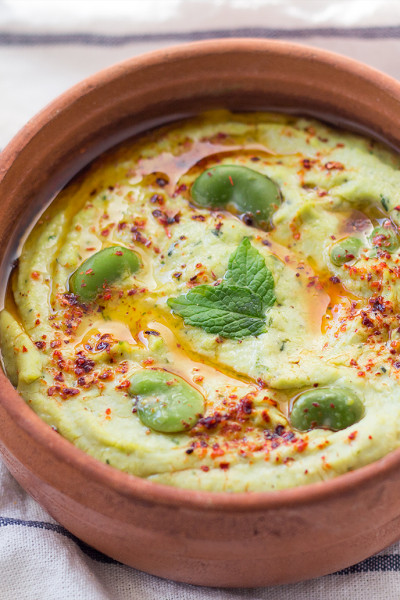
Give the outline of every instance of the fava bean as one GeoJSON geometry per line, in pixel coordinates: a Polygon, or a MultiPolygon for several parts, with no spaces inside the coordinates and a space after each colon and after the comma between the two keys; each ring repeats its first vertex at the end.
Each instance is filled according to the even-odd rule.
{"type": "Polygon", "coordinates": [[[219,165],[206,170],[195,180],[191,190],[192,198],[195,204],[204,207],[214,209],[232,208],[243,216],[246,224],[254,225],[262,229],[269,229],[271,217],[281,203],[281,195],[278,186],[268,177],[254,170],[244,166],[228,165],[219,165]]]}
{"type": "Polygon", "coordinates": [[[352,260],[358,256],[360,249],[362,245],[362,241],[358,238],[354,237],[349,237],[343,240],[342,240],[335,244],[331,250],[330,254],[330,258],[332,263],[337,266],[341,266],[346,263],[352,260]]]}
{"type": "Polygon", "coordinates": [[[130,380],[129,394],[137,399],[136,405],[138,416],[144,425],[156,431],[164,433],[173,433],[185,431],[193,427],[204,411],[204,399],[200,393],[179,376],[160,370],[144,369],[133,374],[130,380]]]}
{"type": "Polygon", "coordinates": [[[69,282],[69,289],[84,302],[91,302],[104,287],[111,284],[116,280],[120,278],[126,273],[134,273],[140,268],[140,262],[138,256],[132,251],[120,246],[113,246],[104,249],[94,254],[81,264],[79,268],[71,275],[69,282]]]}
{"type": "Polygon", "coordinates": [[[399,245],[399,240],[392,226],[387,227],[381,226],[376,226],[372,231],[370,235],[370,241],[373,246],[389,253],[393,253],[398,249],[399,245]]]}
{"type": "Polygon", "coordinates": [[[363,404],[355,392],[346,388],[321,388],[309,390],[303,393],[295,399],[290,415],[290,421],[293,427],[301,431],[306,431],[317,428],[329,429],[335,431],[344,429],[359,421],[363,417],[364,411],[363,404]]]}

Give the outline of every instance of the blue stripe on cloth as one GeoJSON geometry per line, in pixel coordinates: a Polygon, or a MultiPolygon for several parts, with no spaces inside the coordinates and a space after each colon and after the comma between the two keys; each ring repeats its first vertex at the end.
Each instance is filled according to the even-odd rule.
{"type": "Polygon", "coordinates": [[[338,572],[337,574],[344,575],[352,574],[356,573],[375,572],[400,571],[400,554],[385,554],[383,555],[373,556],[359,563],[338,572]]]}
{"type": "Polygon", "coordinates": [[[77,544],[78,547],[90,558],[98,562],[114,564],[122,564],[117,561],[107,556],[91,547],[72,534],[60,525],[42,521],[25,520],[0,516],[0,527],[13,526],[21,526],[31,528],[43,529],[57,533],[70,539],[77,544]]]}
{"type": "Polygon", "coordinates": [[[347,28],[337,27],[302,28],[287,29],[281,28],[247,28],[221,29],[198,31],[133,34],[118,35],[85,33],[29,33],[0,31],[0,46],[66,45],[77,44],[100,46],[117,46],[135,43],[148,43],[172,41],[194,41],[215,38],[230,38],[234,37],[255,38],[271,38],[275,39],[288,38],[298,38],[305,39],[313,37],[335,38],[376,39],[400,39],[400,25],[392,26],[360,27],[351,27],[347,28]]]}
{"type": "MultiPolygon", "coordinates": [[[[0,516],[0,527],[13,526],[20,526],[48,530],[64,536],[74,541],[81,550],[91,559],[101,563],[120,565],[122,564],[87,545],[60,525],[42,521],[25,520],[0,516]]],[[[400,554],[385,554],[371,557],[357,564],[339,571],[333,574],[340,575],[344,575],[369,572],[387,572],[400,571],[400,554]]]]}

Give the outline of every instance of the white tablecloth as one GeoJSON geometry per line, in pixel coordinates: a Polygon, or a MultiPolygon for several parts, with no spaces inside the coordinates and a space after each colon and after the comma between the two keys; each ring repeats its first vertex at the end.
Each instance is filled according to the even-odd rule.
{"type": "MultiPolygon", "coordinates": [[[[253,37],[283,39],[329,49],[360,60],[400,79],[400,0],[110,0],[0,0],[0,148],[4,146],[28,119],[54,97],[89,74],[119,61],[147,51],[187,41],[217,37],[253,37]]],[[[0,462],[0,600],[126,600],[206,600],[261,599],[275,600],[368,599],[400,599],[400,543],[341,573],[298,584],[268,588],[229,590],[200,588],[161,580],[117,563],[86,546],[54,521],[40,506],[25,493],[0,462]]]]}

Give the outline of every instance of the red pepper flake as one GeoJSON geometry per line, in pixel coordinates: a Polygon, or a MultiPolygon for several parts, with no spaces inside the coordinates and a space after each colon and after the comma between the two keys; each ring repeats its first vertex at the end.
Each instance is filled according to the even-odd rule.
{"type": "Polygon", "coordinates": [[[61,389],[61,395],[64,397],[72,396],[76,395],[80,393],[80,390],[75,388],[70,388],[66,387],[61,389]]]}
{"type": "Polygon", "coordinates": [[[349,440],[354,440],[356,437],[358,433],[357,431],[354,431],[350,433],[348,437],[349,440]]]}
{"type": "Polygon", "coordinates": [[[232,178],[229,174],[229,178],[228,176],[230,182],[232,186],[234,185],[233,182],[232,178]]]}
{"type": "Polygon", "coordinates": [[[85,273],[87,275],[91,274],[93,273],[93,269],[92,268],[88,269],[85,273]]]}
{"type": "Polygon", "coordinates": [[[333,161],[329,161],[324,165],[327,170],[344,170],[345,167],[344,166],[342,163],[333,161]]]}
{"type": "Polygon", "coordinates": [[[249,415],[252,413],[253,407],[253,401],[250,399],[245,397],[240,401],[239,406],[239,412],[243,412],[244,414],[249,415]]]}
{"type": "Polygon", "coordinates": [[[174,215],[171,216],[164,212],[159,209],[156,209],[152,211],[152,214],[155,219],[156,218],[161,225],[166,226],[171,225],[175,223],[179,223],[180,221],[181,216],[179,212],[174,215]]]}
{"type": "Polygon", "coordinates": [[[132,228],[131,226],[132,237],[133,241],[135,241],[142,244],[146,247],[150,247],[152,242],[145,237],[141,232],[137,230],[137,226],[133,226],[132,228]]]}
{"type": "Polygon", "coordinates": [[[134,226],[138,227],[139,228],[144,228],[146,224],[147,219],[146,218],[142,218],[140,219],[138,218],[134,220],[134,226]]]}
{"type": "Polygon", "coordinates": [[[103,340],[99,342],[98,343],[95,348],[97,352],[98,351],[102,351],[104,350],[109,351],[110,347],[110,344],[107,342],[103,340]]]}
{"type": "Polygon", "coordinates": [[[202,464],[201,469],[204,472],[208,472],[210,470],[208,466],[204,465],[203,466],[202,464]]]}
{"type": "Polygon", "coordinates": [[[187,186],[185,184],[181,184],[180,186],[176,188],[173,195],[175,196],[181,193],[186,191],[187,190],[187,186]]]}
{"type": "Polygon", "coordinates": [[[109,415],[111,414],[111,408],[107,408],[105,412],[108,416],[109,415]]]}
{"type": "Polygon", "coordinates": [[[33,271],[31,274],[31,278],[37,280],[39,279],[40,275],[40,273],[36,271],[33,271]]]}
{"type": "Polygon", "coordinates": [[[308,444],[308,442],[302,439],[299,439],[296,443],[295,445],[296,449],[299,453],[301,453],[307,448],[308,444]]]}
{"type": "Polygon", "coordinates": [[[95,363],[93,360],[86,358],[84,354],[80,352],[75,361],[75,366],[74,371],[77,376],[90,373],[93,369],[95,367],[95,363]]]}
{"type": "Polygon", "coordinates": [[[308,170],[311,169],[312,166],[314,162],[309,159],[303,159],[302,162],[304,168],[308,170]]]}
{"type": "Polygon", "coordinates": [[[35,321],[35,325],[39,325],[40,323],[40,319],[38,319],[35,321]]]}
{"type": "Polygon", "coordinates": [[[373,322],[367,315],[364,311],[361,311],[362,321],[362,323],[364,326],[369,328],[374,327],[374,323],[373,322]]]}
{"type": "Polygon", "coordinates": [[[267,410],[263,410],[261,414],[262,418],[265,423],[270,423],[271,419],[269,415],[267,410]]]}
{"type": "Polygon", "coordinates": [[[365,372],[361,371],[360,371],[356,374],[360,377],[365,377],[365,372]]]}
{"type": "Polygon", "coordinates": [[[36,344],[37,348],[41,350],[45,348],[46,344],[44,341],[37,341],[36,343],[35,341],[35,346],[36,344]]]}
{"type": "Polygon", "coordinates": [[[150,201],[150,202],[154,204],[156,203],[160,205],[162,205],[166,202],[165,201],[164,197],[160,194],[155,194],[151,196],[150,201]]]}
{"type": "Polygon", "coordinates": [[[129,290],[127,294],[129,295],[127,296],[131,296],[136,294],[137,292],[137,290],[136,289],[133,289],[129,290]]]}
{"type": "Polygon", "coordinates": [[[220,463],[219,466],[222,470],[228,470],[230,465],[229,463],[223,462],[224,463],[220,463]]]}
{"type": "Polygon", "coordinates": [[[198,421],[198,425],[207,429],[211,429],[218,426],[221,423],[222,419],[222,415],[217,412],[212,415],[207,417],[203,417],[198,421]]]}
{"type": "Polygon", "coordinates": [[[125,380],[120,383],[120,384],[115,387],[118,389],[124,389],[129,388],[130,384],[130,382],[129,380],[125,380]]]}
{"type": "Polygon", "coordinates": [[[57,386],[52,386],[48,388],[47,393],[50,396],[54,395],[54,394],[57,390],[58,389],[57,386]]]}
{"type": "Polygon", "coordinates": [[[154,364],[154,359],[152,358],[147,358],[142,361],[142,365],[144,366],[148,366],[154,364]]]}
{"type": "Polygon", "coordinates": [[[106,369],[97,377],[102,380],[112,380],[114,377],[113,371],[110,369],[106,369]]]}
{"type": "Polygon", "coordinates": [[[224,456],[225,452],[222,448],[220,448],[218,444],[214,444],[213,447],[213,449],[211,453],[211,458],[213,458],[213,459],[220,456],[224,456]]]}

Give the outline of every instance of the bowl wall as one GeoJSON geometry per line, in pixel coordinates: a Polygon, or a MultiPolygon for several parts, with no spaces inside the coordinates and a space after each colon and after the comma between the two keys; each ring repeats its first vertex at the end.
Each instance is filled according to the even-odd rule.
{"type": "MultiPolygon", "coordinates": [[[[21,399],[4,374],[0,372],[0,450],[9,469],[25,489],[63,525],[88,544],[121,562],[160,576],[200,585],[221,586],[257,586],[295,581],[331,572],[359,561],[400,538],[400,451],[357,471],[320,484],[280,492],[241,494],[218,494],[168,488],[121,473],[84,454],[45,425],[21,399]]],[[[135,132],[210,108],[290,110],[302,114],[306,113],[373,134],[400,148],[400,84],[388,77],[358,63],[327,52],[280,42],[253,40],[215,40],[163,50],[128,61],[94,75],[64,94],[28,123],[4,151],[0,163],[0,257],[3,283],[21,238],[56,192],[83,166],[102,151],[135,132]]]]}

